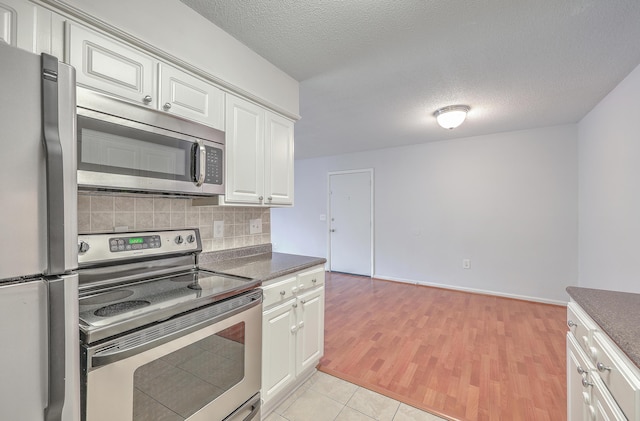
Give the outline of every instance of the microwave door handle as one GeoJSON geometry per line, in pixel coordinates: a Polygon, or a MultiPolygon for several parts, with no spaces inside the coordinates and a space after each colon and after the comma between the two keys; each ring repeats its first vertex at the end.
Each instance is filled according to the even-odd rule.
{"type": "Polygon", "coordinates": [[[206,163],[206,150],[204,145],[199,140],[195,147],[195,152],[193,157],[195,166],[194,177],[194,181],[196,186],[200,186],[204,183],[205,179],[206,163]]]}

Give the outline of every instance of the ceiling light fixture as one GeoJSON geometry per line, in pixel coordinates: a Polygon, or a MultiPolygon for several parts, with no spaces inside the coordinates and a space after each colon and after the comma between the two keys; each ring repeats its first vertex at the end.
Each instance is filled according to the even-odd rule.
{"type": "Polygon", "coordinates": [[[438,124],[442,127],[446,129],[453,129],[457,127],[463,123],[466,117],[467,112],[470,110],[470,106],[460,105],[456,105],[444,107],[439,109],[434,112],[434,116],[436,117],[438,124]]]}

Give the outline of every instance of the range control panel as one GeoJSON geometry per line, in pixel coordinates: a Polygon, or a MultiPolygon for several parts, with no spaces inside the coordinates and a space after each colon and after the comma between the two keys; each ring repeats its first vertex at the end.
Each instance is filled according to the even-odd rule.
{"type": "Polygon", "coordinates": [[[198,229],[186,229],[182,230],[174,230],[147,232],[114,233],[78,235],[78,261],[79,265],[96,263],[127,258],[142,258],[146,256],[154,256],[166,254],[185,254],[201,252],[202,246],[198,229]]]}
{"type": "Polygon", "coordinates": [[[110,251],[114,252],[152,248],[161,248],[161,239],[159,235],[154,235],[150,236],[119,237],[109,238],[110,251]]]}

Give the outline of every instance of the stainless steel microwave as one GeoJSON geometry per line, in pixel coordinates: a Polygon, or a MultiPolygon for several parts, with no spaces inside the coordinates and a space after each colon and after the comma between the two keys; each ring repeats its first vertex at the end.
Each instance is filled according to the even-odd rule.
{"type": "Polygon", "coordinates": [[[162,111],[136,106],[102,94],[78,87],[77,98],[78,187],[83,190],[97,190],[121,192],[136,192],[188,196],[204,196],[224,194],[224,154],[225,132],[162,111]]]}

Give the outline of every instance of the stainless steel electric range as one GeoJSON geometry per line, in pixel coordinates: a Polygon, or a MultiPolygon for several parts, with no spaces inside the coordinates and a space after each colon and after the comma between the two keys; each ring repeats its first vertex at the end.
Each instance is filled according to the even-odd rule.
{"type": "Polygon", "coordinates": [[[79,308],[82,363],[82,414],[85,421],[169,419],[195,421],[260,419],[261,328],[261,311],[262,295],[258,281],[198,269],[197,260],[202,249],[199,231],[195,229],[180,230],[79,235],[79,308]]]}

